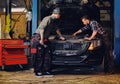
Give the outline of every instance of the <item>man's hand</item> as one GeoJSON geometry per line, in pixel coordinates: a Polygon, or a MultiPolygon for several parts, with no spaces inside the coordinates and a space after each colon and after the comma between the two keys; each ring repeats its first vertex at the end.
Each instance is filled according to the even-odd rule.
{"type": "Polygon", "coordinates": [[[93,40],[91,38],[87,37],[83,38],[86,40],[93,40]]]}
{"type": "Polygon", "coordinates": [[[78,34],[82,32],[82,30],[80,29],[74,33],[73,34],[72,36],[76,36],[78,34]]]}
{"type": "Polygon", "coordinates": [[[44,44],[43,40],[40,40],[40,44],[43,45],[44,45],[44,44]]]}
{"type": "Polygon", "coordinates": [[[78,33],[73,33],[72,36],[76,36],[77,34],[78,33]]]}
{"type": "Polygon", "coordinates": [[[62,35],[59,39],[63,41],[65,40],[65,39],[62,35]]]}

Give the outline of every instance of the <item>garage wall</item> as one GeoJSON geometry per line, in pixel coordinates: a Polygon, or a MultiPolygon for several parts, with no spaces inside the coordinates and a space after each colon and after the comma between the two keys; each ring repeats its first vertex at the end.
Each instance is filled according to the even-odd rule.
{"type": "MultiPolygon", "coordinates": [[[[14,39],[18,39],[18,36],[20,36],[22,39],[26,35],[26,13],[24,13],[21,15],[21,13],[12,13],[12,16],[11,17],[12,17],[12,21],[11,21],[11,28],[13,28],[13,26],[14,26],[13,32],[14,31],[13,37],[14,39]],[[15,20],[17,20],[16,24],[15,24],[15,20]],[[18,20],[17,19],[19,17],[20,17],[18,20]],[[21,16],[20,15],[21,15],[21,16]],[[15,25],[15,26],[14,25],[15,25]]],[[[1,29],[2,29],[2,36],[1,37],[2,37],[2,39],[4,39],[4,30],[5,30],[5,13],[0,13],[0,18],[1,18],[1,29]]]]}
{"type": "Polygon", "coordinates": [[[120,0],[115,0],[114,4],[115,2],[114,7],[114,24],[115,22],[114,27],[115,27],[114,34],[114,52],[115,64],[120,66],[120,11],[119,7],[120,3],[120,0]]]}

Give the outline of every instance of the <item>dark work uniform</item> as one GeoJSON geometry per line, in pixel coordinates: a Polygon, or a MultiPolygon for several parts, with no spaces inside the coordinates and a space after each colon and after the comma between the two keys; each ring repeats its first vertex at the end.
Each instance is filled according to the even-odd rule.
{"type": "Polygon", "coordinates": [[[48,39],[50,35],[53,30],[57,30],[57,27],[55,21],[56,23],[56,19],[52,16],[48,16],[44,18],[40,24],[36,31],[36,32],[35,36],[34,34],[31,42],[31,46],[34,52],[34,49],[36,49],[36,53],[34,53],[34,70],[35,74],[37,72],[48,72],[50,71],[51,61],[50,47],[50,43],[48,39]],[[46,46],[45,48],[44,46],[40,44],[40,32],[43,28],[44,30],[44,35],[43,33],[44,37],[44,43],[46,46]]]}
{"type": "Polygon", "coordinates": [[[97,36],[96,34],[95,39],[96,37],[102,39],[103,47],[103,49],[102,49],[104,53],[103,52],[104,58],[104,72],[108,72],[109,71],[110,59],[111,61],[110,56],[110,55],[109,51],[110,47],[108,44],[108,38],[106,33],[103,29],[101,25],[96,21],[92,20],[91,22],[90,20],[90,24],[82,28],[81,27],[82,32],[87,31],[85,30],[97,31],[97,36]]]}

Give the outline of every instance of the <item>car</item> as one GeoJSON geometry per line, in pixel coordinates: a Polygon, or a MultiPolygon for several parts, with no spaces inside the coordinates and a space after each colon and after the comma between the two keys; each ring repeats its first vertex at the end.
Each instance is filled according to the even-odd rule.
{"type": "Polygon", "coordinates": [[[60,65],[67,66],[65,65],[80,66],[97,66],[101,65],[103,61],[103,58],[104,54],[103,56],[104,51],[102,47],[103,47],[102,44],[102,40],[98,38],[94,39],[90,41],[84,39],[81,35],[79,36],[74,37],[71,35],[65,35],[63,36],[67,39],[64,41],[60,41],[62,40],[57,39],[54,37],[50,38],[51,45],[52,59],[52,65],[60,65]]]}
{"type": "Polygon", "coordinates": [[[52,36],[49,38],[51,43],[51,48],[52,62],[52,66],[58,66],[58,65],[62,66],[66,66],[70,65],[75,66],[97,66],[102,64],[103,60],[103,55],[104,51],[103,49],[102,40],[98,38],[94,39],[90,41],[84,40],[84,37],[88,36],[91,34],[91,30],[89,33],[87,32],[82,33],[75,37],[72,36],[73,33],[79,29],[83,27],[83,25],[81,21],[81,17],[84,15],[88,15],[93,19],[99,21],[100,21],[100,11],[98,7],[97,7],[93,1],[94,0],[49,0],[49,2],[45,1],[41,8],[41,17],[43,18],[51,13],[54,8],[59,7],[61,11],[61,17],[57,24],[60,30],[66,39],[65,41],[62,41],[57,38],[59,37],[54,34],[56,33],[52,33],[52,36]],[[84,2],[85,1],[87,2],[84,2]]]}

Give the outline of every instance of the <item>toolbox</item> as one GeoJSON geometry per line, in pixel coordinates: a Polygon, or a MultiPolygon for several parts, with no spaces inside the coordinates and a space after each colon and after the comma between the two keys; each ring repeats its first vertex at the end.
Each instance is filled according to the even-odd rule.
{"type": "Polygon", "coordinates": [[[8,40],[2,40],[4,39],[0,40],[0,66],[11,65],[15,65],[20,64],[18,65],[23,64],[27,64],[28,63],[27,56],[25,54],[25,50],[24,49],[29,47],[26,45],[24,45],[24,41],[22,40],[10,40],[12,39],[8,40]]]}

